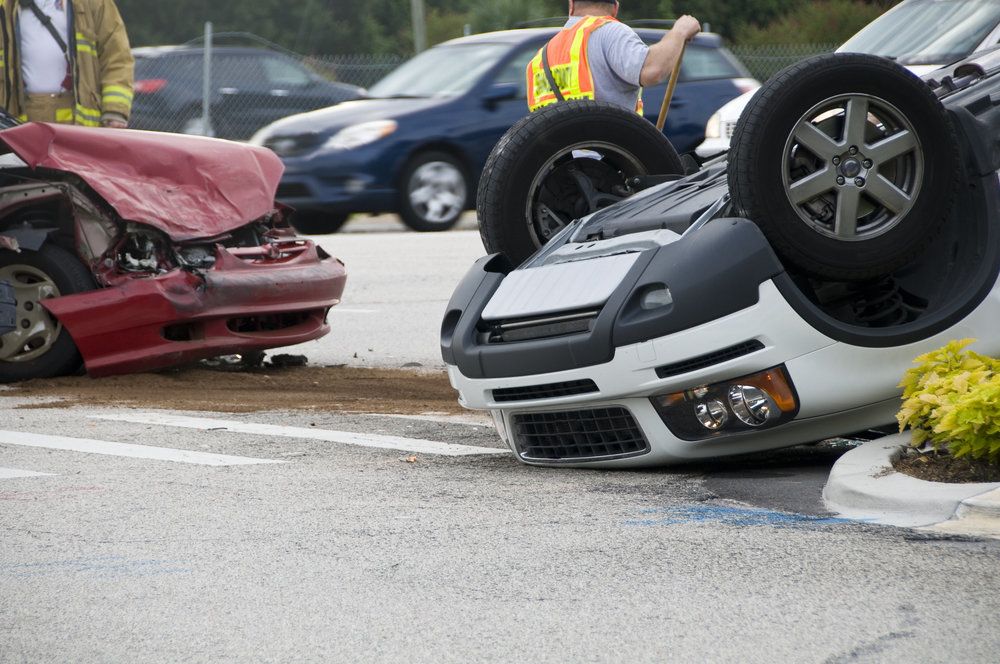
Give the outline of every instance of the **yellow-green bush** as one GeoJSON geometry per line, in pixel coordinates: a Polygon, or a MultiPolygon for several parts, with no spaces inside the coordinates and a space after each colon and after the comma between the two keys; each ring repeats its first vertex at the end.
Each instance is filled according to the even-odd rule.
{"type": "Polygon", "coordinates": [[[901,430],[908,426],[912,429],[912,444],[917,447],[928,441],[935,449],[943,446],[955,457],[985,458],[995,463],[1000,462],[1000,361],[965,349],[974,340],[966,339],[952,342],[941,348],[916,358],[917,366],[908,370],[900,384],[904,389],[902,407],[897,416],[901,430]]]}

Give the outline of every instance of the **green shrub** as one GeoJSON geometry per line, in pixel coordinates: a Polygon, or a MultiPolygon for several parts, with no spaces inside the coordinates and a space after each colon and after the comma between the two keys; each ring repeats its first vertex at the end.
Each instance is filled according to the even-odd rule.
{"type": "Polygon", "coordinates": [[[965,339],[960,341],[953,341],[941,348],[916,358],[917,366],[908,370],[899,386],[904,388],[902,407],[897,416],[901,431],[908,425],[912,430],[912,445],[918,447],[928,441],[936,450],[943,446],[956,458],[967,456],[976,459],[987,459],[994,463],[1000,462],[1000,361],[965,349],[974,340],[965,339]]]}

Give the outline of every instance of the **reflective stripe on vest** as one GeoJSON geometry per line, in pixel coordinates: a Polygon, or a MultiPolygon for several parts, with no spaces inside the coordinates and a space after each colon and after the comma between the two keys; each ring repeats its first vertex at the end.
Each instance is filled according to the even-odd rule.
{"type": "MultiPolygon", "coordinates": [[[[542,64],[542,49],[547,49],[547,56],[552,76],[564,99],[595,99],[595,92],[587,52],[587,47],[590,35],[600,27],[617,19],[610,16],[587,16],[571,26],[562,29],[532,58],[527,67],[527,91],[529,112],[557,102],[542,64]]],[[[641,90],[636,106],[636,112],[642,113],[641,90]]]]}

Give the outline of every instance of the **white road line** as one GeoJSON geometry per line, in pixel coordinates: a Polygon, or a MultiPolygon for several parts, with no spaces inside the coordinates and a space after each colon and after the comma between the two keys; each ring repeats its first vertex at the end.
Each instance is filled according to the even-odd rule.
{"type": "Polygon", "coordinates": [[[91,419],[106,420],[207,430],[223,430],[238,433],[300,438],[367,447],[449,456],[459,456],[501,454],[510,453],[505,449],[477,447],[395,436],[338,431],[314,428],[282,426],[256,423],[155,413],[121,413],[123,414],[91,415],[91,419]]]}
{"type": "Polygon", "coordinates": [[[285,461],[242,457],[160,447],[40,434],[11,431],[0,431],[0,444],[6,444],[117,456],[214,466],[224,466],[285,463],[285,461]]]}
{"type": "Polygon", "coordinates": [[[7,479],[49,476],[54,476],[53,474],[22,470],[10,468],[4,468],[0,467],[0,480],[7,479]]]}

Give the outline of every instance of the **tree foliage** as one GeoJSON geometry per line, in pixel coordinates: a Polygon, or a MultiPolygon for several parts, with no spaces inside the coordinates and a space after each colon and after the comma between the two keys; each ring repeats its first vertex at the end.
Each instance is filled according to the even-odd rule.
{"type": "MultiPolygon", "coordinates": [[[[249,32],[299,53],[319,55],[366,53],[413,54],[411,3],[406,0],[241,0],[174,0],[154,3],[147,0],[116,0],[134,45],[179,44],[202,36],[205,21],[211,21],[216,32],[249,32]]],[[[800,42],[815,28],[830,42],[829,27],[829,18],[824,14],[832,7],[851,3],[864,8],[866,18],[894,4],[892,0],[834,0],[821,4],[808,0],[622,0],[620,17],[627,21],[642,18],[669,19],[684,13],[693,14],[725,37],[774,38],[766,27],[779,20],[777,31],[800,42]]],[[[424,0],[429,44],[461,36],[467,27],[473,32],[511,28],[523,22],[546,17],[564,17],[567,11],[567,0],[424,0]]]]}

